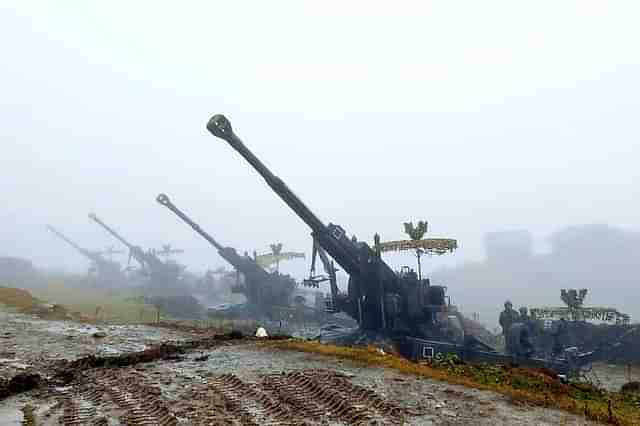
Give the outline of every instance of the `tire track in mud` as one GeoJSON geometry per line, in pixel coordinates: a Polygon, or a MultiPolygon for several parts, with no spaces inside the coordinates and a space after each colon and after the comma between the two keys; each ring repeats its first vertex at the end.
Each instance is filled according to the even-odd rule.
{"type": "Polygon", "coordinates": [[[288,373],[266,375],[261,377],[259,383],[245,382],[233,374],[225,374],[209,378],[206,383],[197,385],[178,398],[184,402],[179,409],[180,416],[195,424],[262,425],[309,425],[318,424],[324,419],[328,418],[337,423],[350,425],[379,424],[402,424],[406,417],[413,415],[405,409],[385,400],[373,391],[351,383],[347,377],[333,371],[317,370],[302,370],[288,373]]]}
{"type": "Polygon", "coordinates": [[[115,370],[111,369],[82,374],[71,386],[60,388],[54,388],[53,393],[58,402],[44,413],[45,417],[59,417],[59,424],[72,426],[77,425],[108,426],[108,419],[116,418],[123,424],[135,426],[173,426],[178,425],[178,421],[161,398],[159,389],[149,385],[146,380],[130,371],[121,369],[115,370]]]}
{"type": "Polygon", "coordinates": [[[329,370],[311,370],[306,374],[310,374],[327,383],[355,403],[365,404],[369,407],[374,409],[381,415],[391,420],[399,418],[398,423],[402,423],[403,419],[408,416],[418,416],[422,414],[399,406],[396,404],[386,400],[374,391],[359,385],[352,383],[346,375],[329,370]]]}
{"type": "Polygon", "coordinates": [[[97,372],[96,377],[96,384],[99,390],[110,398],[124,412],[119,418],[125,424],[135,426],[157,425],[166,426],[174,426],[178,424],[178,420],[170,411],[167,403],[162,399],[160,390],[156,387],[147,383],[143,375],[137,374],[133,371],[108,370],[97,372]]]}
{"type": "Polygon", "coordinates": [[[208,386],[215,391],[219,392],[237,414],[244,418],[251,419],[252,424],[260,425],[264,424],[293,425],[305,424],[304,418],[277,398],[273,398],[269,395],[259,389],[255,384],[244,382],[231,373],[216,377],[209,381],[208,386]]]}
{"type": "Polygon", "coordinates": [[[325,416],[337,421],[352,425],[367,424],[374,424],[376,415],[366,404],[359,403],[336,389],[327,381],[312,372],[304,371],[299,371],[281,375],[274,375],[263,378],[263,385],[296,405],[298,409],[307,411],[313,416],[325,416]]]}
{"type": "MultiPolygon", "coordinates": [[[[85,388],[69,386],[64,388],[58,388],[54,389],[54,395],[57,401],[53,406],[46,410],[43,416],[46,418],[51,417],[58,417],[58,423],[65,425],[79,425],[108,426],[108,421],[101,411],[99,401],[94,394],[85,394],[85,388]]],[[[34,424],[39,424],[34,418],[34,424]]]]}
{"type": "Polygon", "coordinates": [[[47,417],[59,420],[59,424],[105,426],[109,424],[107,419],[117,419],[122,424],[137,426],[175,426],[179,424],[202,425],[215,425],[284,426],[321,424],[324,419],[330,419],[335,423],[352,425],[389,424],[401,424],[412,413],[386,400],[372,390],[353,384],[347,376],[331,370],[300,370],[260,376],[257,382],[244,381],[234,374],[225,374],[202,378],[194,378],[181,393],[173,395],[173,400],[167,399],[154,375],[128,367],[116,369],[109,368],[82,372],[68,387],[51,389],[57,403],[45,412],[47,417]]]}

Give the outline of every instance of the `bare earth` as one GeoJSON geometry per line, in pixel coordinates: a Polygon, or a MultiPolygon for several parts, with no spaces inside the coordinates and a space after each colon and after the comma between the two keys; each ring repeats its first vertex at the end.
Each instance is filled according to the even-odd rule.
{"type": "MultiPolygon", "coordinates": [[[[268,349],[249,343],[245,345],[225,346],[202,352],[187,353],[182,359],[156,362],[117,369],[97,369],[86,371],[68,387],[35,390],[0,402],[0,425],[34,424],[39,425],[70,424],[113,425],[197,425],[238,424],[259,425],[328,424],[494,425],[587,425],[594,424],[579,417],[555,410],[516,406],[500,395],[401,374],[385,368],[375,368],[316,355],[268,349]],[[20,409],[28,407],[26,418],[20,409]]],[[[138,351],[148,344],[167,340],[176,341],[195,337],[185,333],[143,326],[89,327],[71,322],[43,321],[22,315],[0,313],[0,376],[9,377],[24,369],[34,369],[46,375],[46,364],[54,359],[74,359],[91,353],[105,355],[138,351]],[[108,336],[101,338],[91,337],[97,331],[104,331],[108,336]]]]}

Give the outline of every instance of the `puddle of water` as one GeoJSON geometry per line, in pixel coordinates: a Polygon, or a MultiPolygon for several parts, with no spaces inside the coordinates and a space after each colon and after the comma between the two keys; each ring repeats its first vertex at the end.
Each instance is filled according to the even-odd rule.
{"type": "Polygon", "coordinates": [[[9,407],[4,407],[0,406],[0,424],[8,426],[15,425],[21,425],[23,420],[23,415],[22,411],[15,407],[7,406],[9,407]]]}
{"type": "Polygon", "coordinates": [[[129,344],[113,345],[104,345],[98,346],[96,351],[98,355],[104,356],[115,355],[119,355],[123,353],[138,352],[142,351],[148,348],[146,345],[142,344],[127,343],[129,344]]]}
{"type": "Polygon", "coordinates": [[[95,327],[87,326],[87,327],[66,323],[55,323],[48,326],[42,329],[44,331],[57,334],[93,334],[101,330],[95,327]]]}

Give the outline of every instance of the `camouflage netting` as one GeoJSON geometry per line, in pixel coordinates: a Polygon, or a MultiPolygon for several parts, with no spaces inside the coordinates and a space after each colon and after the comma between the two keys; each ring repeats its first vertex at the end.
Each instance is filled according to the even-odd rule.
{"type": "Polygon", "coordinates": [[[457,240],[453,239],[437,238],[428,238],[430,239],[392,241],[380,243],[379,247],[381,252],[396,251],[400,251],[420,249],[424,250],[430,254],[444,254],[448,252],[451,252],[457,248],[457,240]]]}
{"type": "Polygon", "coordinates": [[[259,255],[256,258],[257,263],[264,267],[269,267],[274,264],[280,261],[289,260],[299,258],[305,258],[305,253],[289,252],[284,252],[278,254],[270,253],[259,255]]]}

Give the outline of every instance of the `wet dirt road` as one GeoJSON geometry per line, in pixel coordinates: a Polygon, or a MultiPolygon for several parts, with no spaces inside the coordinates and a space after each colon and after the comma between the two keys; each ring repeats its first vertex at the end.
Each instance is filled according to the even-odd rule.
{"type": "MultiPolygon", "coordinates": [[[[0,424],[57,425],[224,425],[385,424],[440,425],[591,425],[579,417],[555,410],[513,406],[504,396],[401,374],[389,369],[375,368],[317,355],[269,349],[253,343],[223,345],[212,349],[191,351],[174,360],[165,360],[121,368],[97,368],[81,372],[66,386],[52,386],[17,395],[0,402],[0,424]]],[[[11,351],[23,353],[24,363],[36,364],[31,354],[43,360],[47,358],[46,348],[55,348],[54,356],[77,357],[91,351],[123,351],[158,340],[193,338],[187,334],[163,329],[123,327],[105,331],[109,334],[98,344],[81,337],[67,338],[65,332],[59,333],[59,323],[27,320],[14,330],[11,344],[18,345],[11,351]]],[[[73,330],[77,324],[64,323],[64,330],[73,330]]]]}

